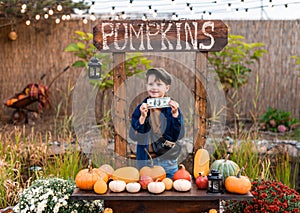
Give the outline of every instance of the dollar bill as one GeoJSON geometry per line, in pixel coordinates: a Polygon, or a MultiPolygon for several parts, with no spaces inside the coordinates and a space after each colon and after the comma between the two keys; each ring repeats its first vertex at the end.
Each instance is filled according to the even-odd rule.
{"type": "Polygon", "coordinates": [[[169,107],[169,104],[168,104],[171,99],[169,98],[171,97],[164,97],[162,98],[151,98],[147,99],[148,108],[150,109],[153,108],[162,108],[169,107]]]}

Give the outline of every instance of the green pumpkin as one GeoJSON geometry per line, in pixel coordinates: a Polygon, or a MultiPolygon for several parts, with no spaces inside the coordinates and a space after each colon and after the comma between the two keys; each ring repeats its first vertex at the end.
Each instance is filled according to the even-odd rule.
{"type": "Polygon", "coordinates": [[[232,176],[236,176],[238,173],[240,169],[238,165],[234,162],[230,160],[228,160],[228,156],[224,159],[215,160],[211,165],[210,170],[217,170],[223,177],[223,181],[225,181],[227,177],[232,176]]]}

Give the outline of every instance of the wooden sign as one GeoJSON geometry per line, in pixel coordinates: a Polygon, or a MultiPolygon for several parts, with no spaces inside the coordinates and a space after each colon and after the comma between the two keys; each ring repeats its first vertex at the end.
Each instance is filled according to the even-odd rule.
{"type": "Polygon", "coordinates": [[[175,21],[157,20],[147,21],[137,20],[127,21],[123,20],[121,21],[102,21],[93,29],[94,41],[94,45],[102,52],[162,52],[197,51],[205,52],[212,51],[219,51],[227,45],[228,30],[227,26],[220,20],[185,20],[175,21]]]}

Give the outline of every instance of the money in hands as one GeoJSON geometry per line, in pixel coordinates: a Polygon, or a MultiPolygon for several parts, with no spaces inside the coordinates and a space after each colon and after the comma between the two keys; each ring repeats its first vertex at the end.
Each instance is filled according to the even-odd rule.
{"type": "Polygon", "coordinates": [[[169,105],[170,99],[171,101],[170,97],[165,97],[161,98],[151,98],[147,99],[148,108],[150,109],[153,108],[161,108],[170,107],[169,105]]]}

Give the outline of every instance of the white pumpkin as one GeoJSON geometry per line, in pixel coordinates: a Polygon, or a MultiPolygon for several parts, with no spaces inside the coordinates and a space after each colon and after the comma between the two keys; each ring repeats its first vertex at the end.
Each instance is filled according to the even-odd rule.
{"type": "Polygon", "coordinates": [[[147,187],[149,192],[156,194],[159,194],[165,191],[165,184],[163,182],[159,182],[158,181],[154,182],[150,182],[147,187]]]}
{"type": "Polygon", "coordinates": [[[109,183],[109,189],[113,192],[121,192],[125,190],[126,186],[126,182],[122,180],[114,180],[110,182],[109,183]]]}
{"type": "Polygon", "coordinates": [[[173,188],[178,191],[182,191],[183,192],[188,191],[190,190],[192,186],[191,182],[185,179],[177,179],[179,180],[175,180],[173,183],[173,188]]]}
{"type": "Polygon", "coordinates": [[[126,190],[131,193],[136,193],[140,191],[141,187],[140,183],[134,182],[129,182],[131,183],[127,183],[126,186],[126,190]]]}

